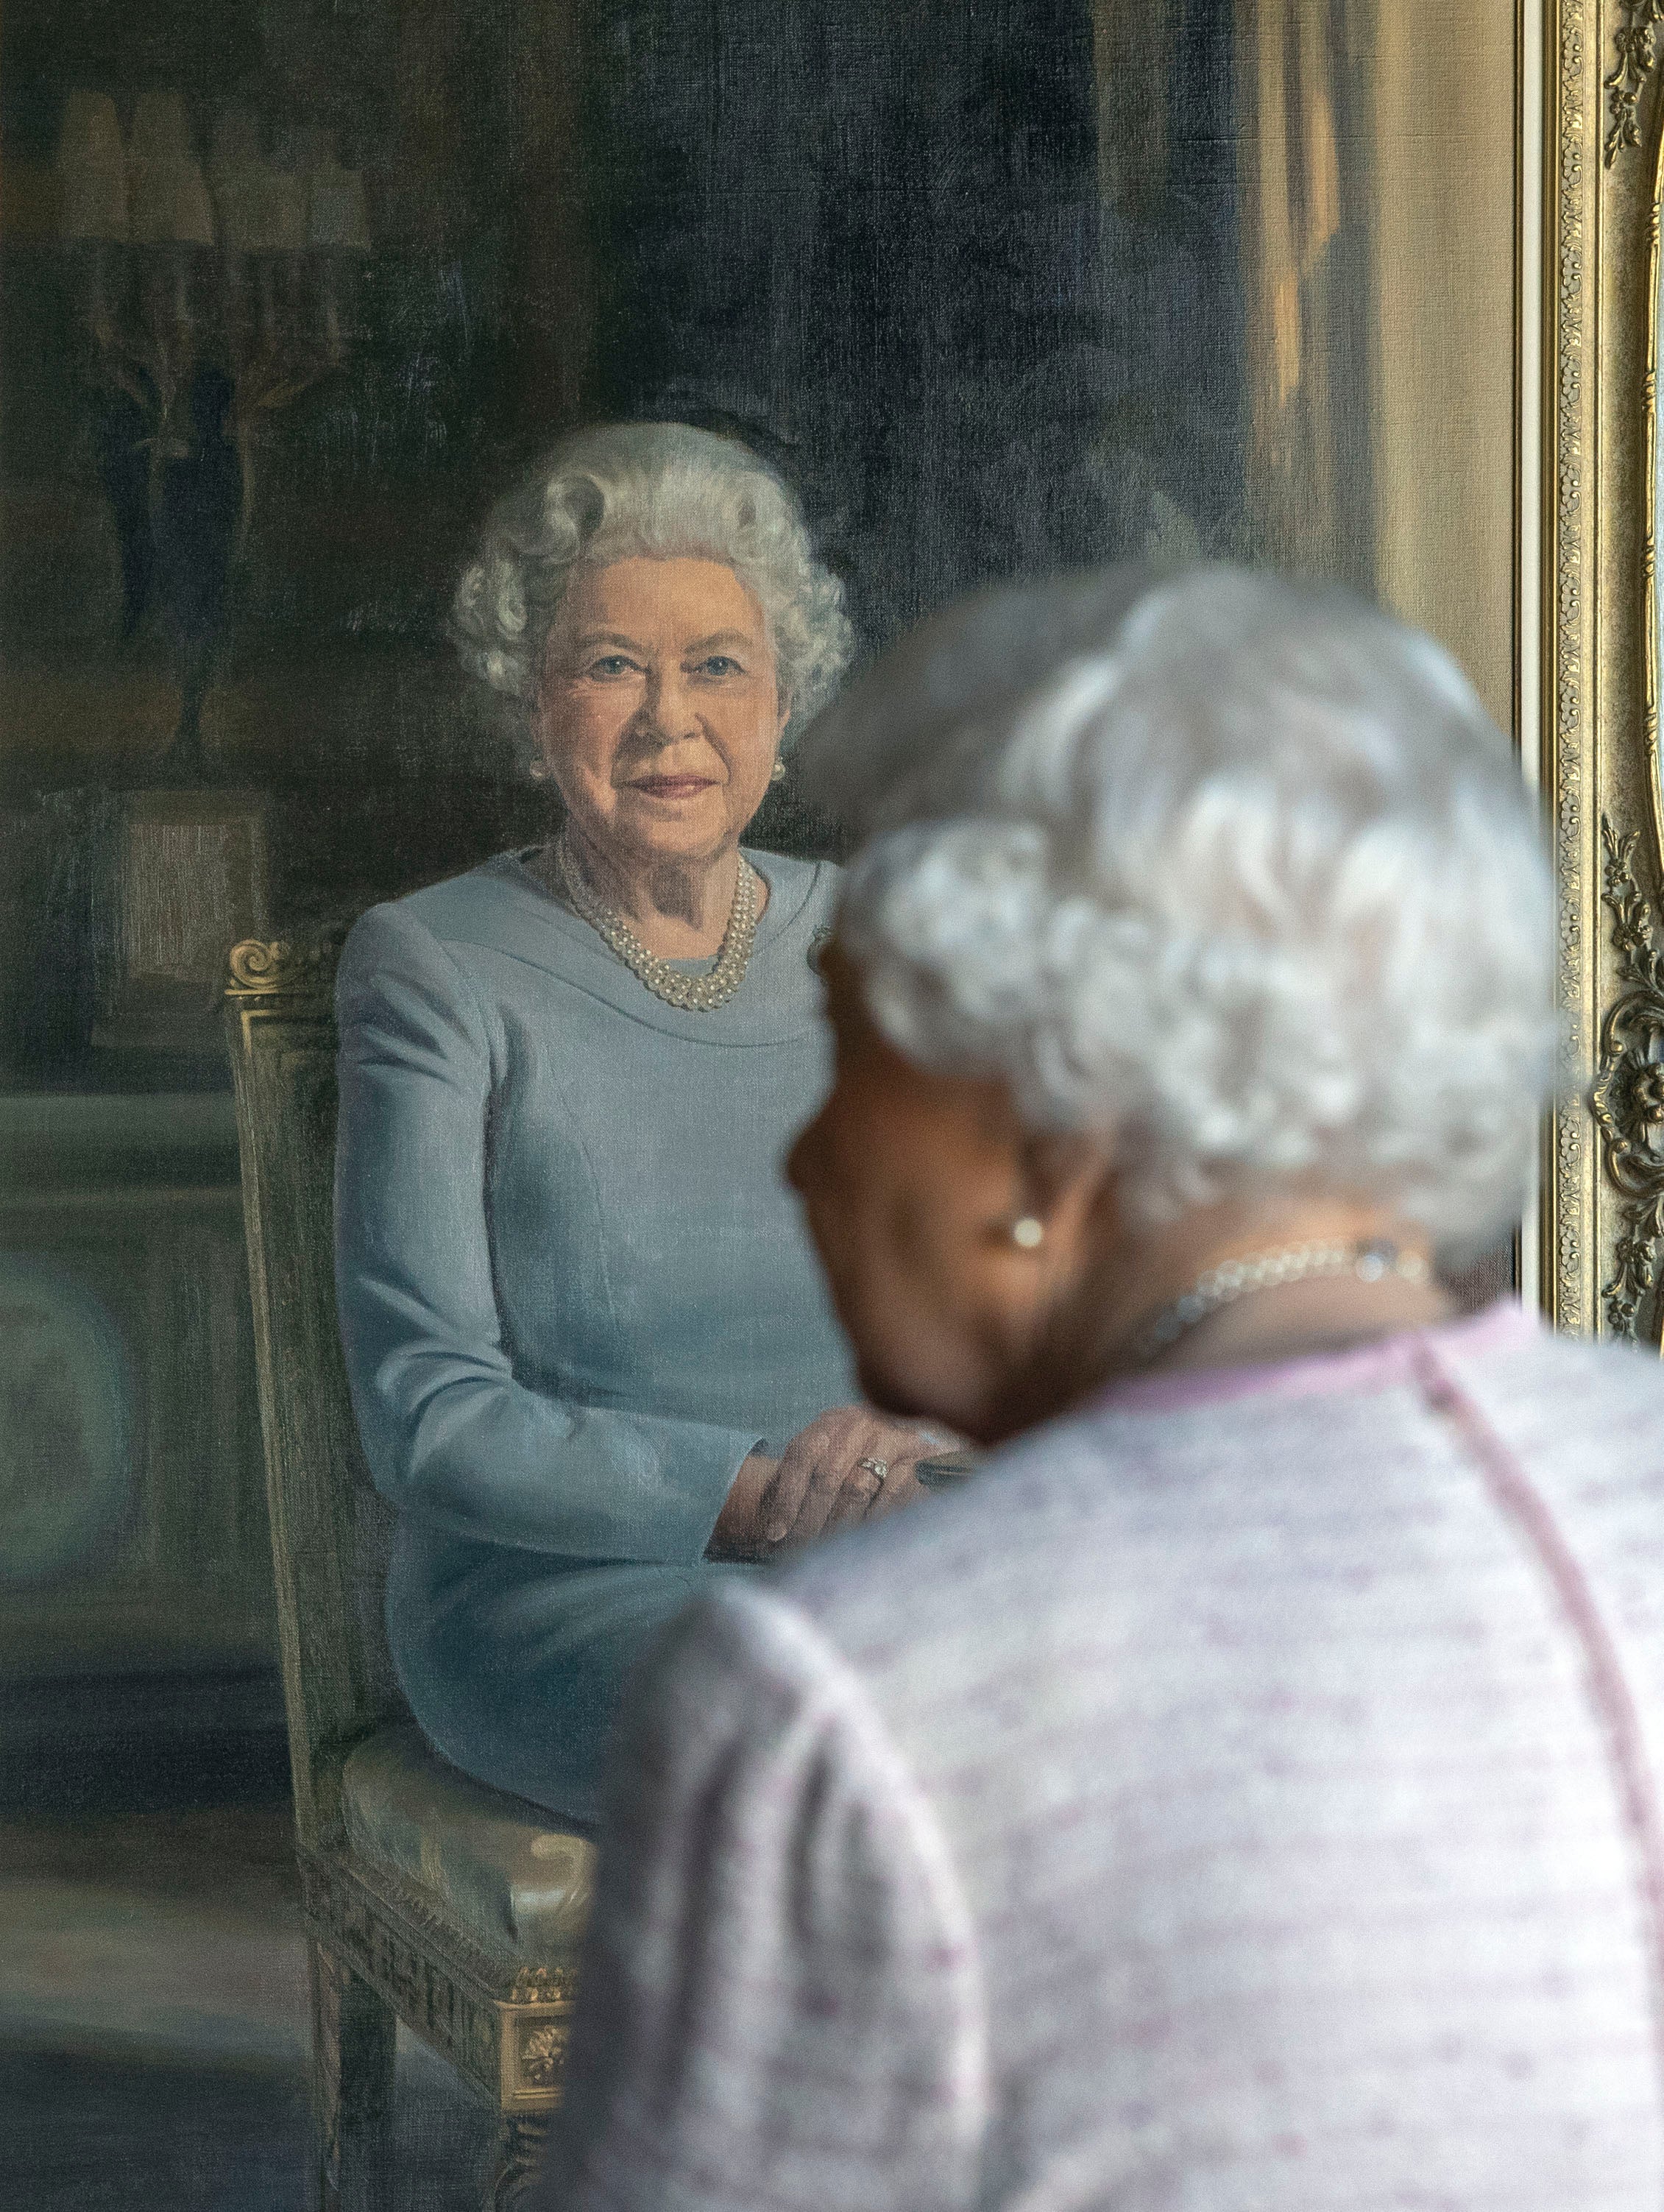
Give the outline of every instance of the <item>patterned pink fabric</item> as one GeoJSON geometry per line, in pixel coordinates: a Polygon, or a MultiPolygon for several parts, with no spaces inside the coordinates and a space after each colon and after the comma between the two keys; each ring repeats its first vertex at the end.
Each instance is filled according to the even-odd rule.
{"type": "Polygon", "coordinates": [[[786,1573],[723,1592],[685,1617],[639,1682],[620,1745],[570,2092],[544,2182],[550,2208],[778,2208],[1158,2212],[1658,2212],[1664,2173],[1664,1372],[1655,1359],[1556,1340],[1513,1308],[1335,1358],[1136,1381],[1010,1450],[967,1492],[825,1547],[786,1573]]]}

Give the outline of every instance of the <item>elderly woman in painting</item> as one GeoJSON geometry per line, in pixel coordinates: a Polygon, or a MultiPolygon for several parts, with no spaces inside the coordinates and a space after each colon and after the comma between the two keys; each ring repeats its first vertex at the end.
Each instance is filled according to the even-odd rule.
{"type": "Polygon", "coordinates": [[[1535,811],[1503,737],[1440,648],[1343,594],[1207,570],[1157,585],[1113,574],[975,605],[878,663],[810,738],[808,781],[870,836],[850,866],[828,971],[837,1079],[791,1164],[872,1399],[1001,1446],[967,1491],[851,1535],[690,1609],[639,1677],[619,1732],[585,1989],[543,2202],[568,2212],[768,2206],[772,2212],[1066,2212],[1431,2205],[1643,2212],[1664,2178],[1657,1983],[1664,1894],[1664,1382],[1655,1358],[1556,1340],[1515,1305],[1454,1316],[1430,1265],[1436,1246],[1495,1235],[1520,1206],[1552,1063],[1553,890],[1535,811]]]}
{"type": "Polygon", "coordinates": [[[456,603],[463,649],[486,681],[524,706],[542,775],[563,802],[558,836],[367,914],[353,930],[341,965],[337,1271],[343,1334],[362,1439],[376,1482],[400,1509],[387,1598],[391,1646],[410,1706],[436,1746],[465,1771],[582,1822],[620,1680],[643,1641],[714,1574],[908,1501],[924,1438],[862,1406],[779,1162],[791,1133],[817,1104],[827,1075],[814,957],[835,902],[837,870],[742,848],[793,725],[827,698],[848,653],[840,586],[817,562],[794,501],[777,477],[743,447],[679,425],[594,429],[568,439],[494,514],[456,603]]]}

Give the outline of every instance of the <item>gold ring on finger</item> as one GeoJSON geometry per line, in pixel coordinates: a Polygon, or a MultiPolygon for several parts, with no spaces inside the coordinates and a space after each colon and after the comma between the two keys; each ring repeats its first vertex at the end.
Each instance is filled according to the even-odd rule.
{"type": "Polygon", "coordinates": [[[889,1462],[882,1459],[865,1455],[856,1462],[857,1471],[864,1471],[873,1477],[876,1485],[881,1486],[887,1478],[890,1470],[889,1462]]]}

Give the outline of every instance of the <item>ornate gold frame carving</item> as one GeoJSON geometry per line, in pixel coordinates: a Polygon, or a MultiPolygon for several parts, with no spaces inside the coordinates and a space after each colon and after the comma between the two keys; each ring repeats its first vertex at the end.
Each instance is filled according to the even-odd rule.
{"type": "Polygon", "coordinates": [[[1603,82],[1611,96],[1609,126],[1605,143],[1605,161],[1610,167],[1624,149],[1641,144],[1637,111],[1648,81],[1659,58],[1658,27],[1664,22],[1664,0],[1619,0],[1622,20],[1614,37],[1618,58],[1617,66],[1603,82]]]}
{"type": "Polygon", "coordinates": [[[1600,1067],[1591,1092],[1593,1109],[1603,1139],[1607,1173],[1625,1202],[1613,1255],[1614,1270],[1603,1291],[1606,1325],[1615,1334],[1634,1336],[1638,1319],[1658,1287],[1660,1249],[1664,1241],[1664,1152],[1650,1136],[1664,1118],[1664,961],[1656,939],[1653,908],[1636,878],[1637,832],[1620,838],[1603,823],[1606,850],[1605,900],[1613,916],[1612,936],[1627,990],[1607,1012],[1602,1029],[1600,1067]]]}
{"type": "Polygon", "coordinates": [[[1551,801],[1560,885],[1561,983],[1571,1078],[1554,1116],[1540,1211],[1543,1304],[1559,1327],[1658,1343],[1664,1318],[1664,1067],[1650,1072],[1664,1049],[1664,837],[1657,754],[1661,671],[1655,614],[1658,305],[1664,141],[1664,0],[1545,0],[1545,388],[1553,395],[1544,421],[1544,788],[1551,801]]]}
{"type": "MultiPolygon", "coordinates": [[[[1584,689],[1587,553],[1583,476],[1588,385],[1584,374],[1586,306],[1585,222],[1588,176],[1600,167],[1589,159],[1589,52],[1582,0],[1546,0],[1543,34],[1546,47],[1543,139],[1546,331],[1544,514],[1521,516],[1524,531],[1541,530],[1552,546],[1540,565],[1545,586],[1541,778],[1560,886],[1560,992],[1571,1054],[1579,1056],[1587,1021],[1584,997],[1584,689]]],[[[1586,1234],[1592,1194],[1586,1115],[1579,1103],[1567,1100],[1552,1114],[1540,1209],[1540,1294],[1556,1325],[1578,1331],[1588,1326],[1586,1234]]]]}

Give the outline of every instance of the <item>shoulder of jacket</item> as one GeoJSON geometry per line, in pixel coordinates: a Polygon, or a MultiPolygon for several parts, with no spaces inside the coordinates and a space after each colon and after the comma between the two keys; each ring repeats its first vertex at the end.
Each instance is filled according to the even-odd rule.
{"type": "Polygon", "coordinates": [[[1580,1428],[1629,1424],[1637,1414],[1655,1419],[1664,1438],[1664,1364],[1655,1352],[1626,1342],[1565,1336],[1545,1328],[1511,1352],[1475,1365],[1479,1380],[1502,1390],[1512,1404],[1533,1404],[1540,1412],[1572,1411],[1580,1428]]]}
{"type": "Polygon", "coordinates": [[[422,887],[387,903],[381,910],[422,927],[441,943],[467,942],[481,917],[506,904],[511,895],[511,885],[505,880],[501,855],[459,874],[422,887]]]}
{"type": "Polygon", "coordinates": [[[361,957],[373,948],[379,952],[401,945],[416,952],[424,944],[442,946],[449,954],[470,942],[479,917],[500,902],[505,889],[491,862],[371,907],[360,915],[348,935],[344,956],[361,957]]]}
{"type": "Polygon", "coordinates": [[[755,866],[769,878],[773,889],[791,905],[807,904],[828,910],[836,903],[844,871],[835,863],[827,860],[810,860],[747,848],[747,855],[755,866]]]}

